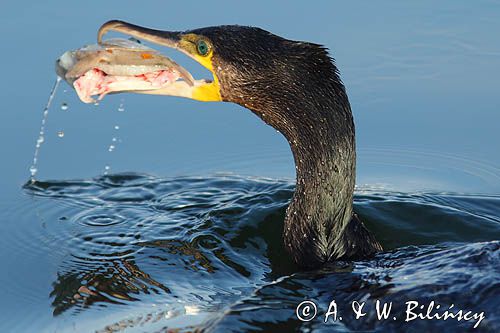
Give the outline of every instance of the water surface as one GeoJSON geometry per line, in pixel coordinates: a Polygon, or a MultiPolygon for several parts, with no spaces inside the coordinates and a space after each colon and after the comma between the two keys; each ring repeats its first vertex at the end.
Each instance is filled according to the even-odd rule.
{"type": "MultiPolygon", "coordinates": [[[[424,321],[407,326],[402,320],[377,323],[373,313],[362,321],[345,316],[342,323],[325,325],[320,319],[302,325],[295,317],[294,309],[303,299],[312,299],[326,310],[330,301],[334,298],[346,315],[350,311],[348,305],[352,300],[375,302],[377,298],[394,302],[397,313],[403,314],[404,301],[415,299],[422,302],[434,300],[444,306],[454,303],[461,308],[487,313],[487,319],[481,325],[481,329],[497,328],[500,291],[498,287],[500,235],[498,212],[500,197],[429,193],[411,194],[382,191],[372,188],[358,188],[354,208],[387,250],[371,260],[333,264],[313,272],[301,272],[289,259],[281,244],[281,232],[286,207],[293,193],[293,183],[284,180],[230,176],[158,178],[139,174],[117,174],[89,180],[37,182],[26,186],[26,197],[23,206],[31,208],[17,215],[16,225],[22,230],[30,226],[30,233],[12,234],[11,246],[25,257],[50,256],[50,262],[57,262],[57,269],[50,282],[50,292],[42,298],[39,292],[48,292],[30,276],[26,277],[31,287],[21,290],[18,278],[4,287],[15,293],[18,302],[32,304],[31,319],[19,324],[14,309],[5,309],[12,320],[5,325],[28,331],[41,326],[48,330],[113,331],[123,328],[141,331],[153,331],[165,328],[205,328],[221,331],[307,329],[336,328],[346,330],[400,329],[407,327],[418,330],[428,327],[424,321]]],[[[435,322],[432,327],[464,329],[472,326],[450,322],[435,322]]]]}
{"type": "MultiPolygon", "coordinates": [[[[0,291],[0,332],[163,331],[167,328],[189,330],[198,328],[216,331],[343,331],[356,330],[401,331],[465,331],[473,324],[453,321],[376,321],[373,311],[359,321],[346,314],[342,322],[324,324],[319,318],[303,324],[294,316],[297,304],[311,298],[323,311],[334,298],[343,314],[352,300],[366,301],[369,307],[378,299],[396,304],[398,314],[409,299],[486,312],[478,331],[499,331],[500,156],[498,152],[499,126],[500,46],[498,42],[500,3],[490,0],[404,3],[390,1],[337,3],[241,2],[214,1],[201,9],[198,1],[150,1],[138,4],[56,2],[8,2],[2,5],[0,20],[7,52],[0,52],[4,77],[0,82],[1,107],[0,118],[0,291]],[[37,183],[26,185],[44,107],[54,79],[53,61],[65,51],[95,41],[97,27],[113,17],[161,29],[180,30],[220,24],[242,24],[258,26],[291,39],[306,40],[326,45],[336,60],[349,95],[356,122],[358,157],[355,209],[387,249],[371,260],[333,264],[316,271],[302,272],[290,262],[280,242],[284,213],[294,189],[294,167],[289,147],[279,133],[239,106],[223,103],[201,103],[184,99],[137,95],[109,95],[99,106],[85,105],[62,83],[45,127],[45,142],[38,157],[37,183]]],[[[175,59],[199,77],[207,74],[190,60],[178,55],[175,59]]]]}

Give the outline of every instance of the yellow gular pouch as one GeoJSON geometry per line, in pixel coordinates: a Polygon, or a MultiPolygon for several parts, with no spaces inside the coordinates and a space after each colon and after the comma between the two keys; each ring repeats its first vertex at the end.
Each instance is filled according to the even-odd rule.
{"type": "Polygon", "coordinates": [[[200,101],[222,101],[219,82],[214,70],[212,61],[213,53],[212,47],[209,47],[209,52],[205,55],[200,55],[197,46],[198,41],[205,40],[204,37],[194,34],[187,34],[183,35],[179,44],[181,48],[185,51],[195,60],[210,71],[213,76],[213,82],[206,83],[193,87],[191,98],[200,101]]]}

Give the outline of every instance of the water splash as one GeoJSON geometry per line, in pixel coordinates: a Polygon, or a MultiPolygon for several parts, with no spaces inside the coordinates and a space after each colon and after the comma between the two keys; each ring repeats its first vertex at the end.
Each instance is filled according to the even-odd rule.
{"type": "Polygon", "coordinates": [[[30,178],[31,182],[35,182],[35,177],[38,170],[37,166],[39,153],[41,146],[45,140],[45,127],[47,122],[49,109],[51,105],[52,101],[55,96],[56,92],[62,78],[57,77],[48,99],[47,103],[43,111],[42,121],[41,124],[38,139],[37,139],[34,152],[32,165],[29,169],[31,176],[30,178]]]}

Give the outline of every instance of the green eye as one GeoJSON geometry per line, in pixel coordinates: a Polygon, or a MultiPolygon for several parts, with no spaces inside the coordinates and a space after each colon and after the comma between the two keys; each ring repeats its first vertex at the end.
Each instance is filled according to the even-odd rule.
{"type": "Polygon", "coordinates": [[[204,56],[208,55],[209,51],[209,47],[208,45],[205,41],[201,40],[197,42],[197,50],[200,55],[204,56]]]}

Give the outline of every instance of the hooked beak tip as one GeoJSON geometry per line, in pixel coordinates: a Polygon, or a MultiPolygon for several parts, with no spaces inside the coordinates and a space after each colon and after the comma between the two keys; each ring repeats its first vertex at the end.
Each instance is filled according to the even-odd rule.
{"type": "Polygon", "coordinates": [[[101,45],[103,35],[107,33],[108,31],[113,30],[114,30],[121,27],[123,23],[127,23],[122,21],[116,20],[111,20],[101,25],[101,26],[98,31],[97,40],[99,45],[100,43],[101,45]]]}
{"type": "Polygon", "coordinates": [[[136,38],[141,39],[160,45],[176,48],[180,39],[179,32],[174,32],[151,29],[126,22],[118,20],[112,20],[105,23],[99,28],[97,38],[98,43],[102,45],[102,38],[108,31],[114,31],[126,34],[136,38]]]}

